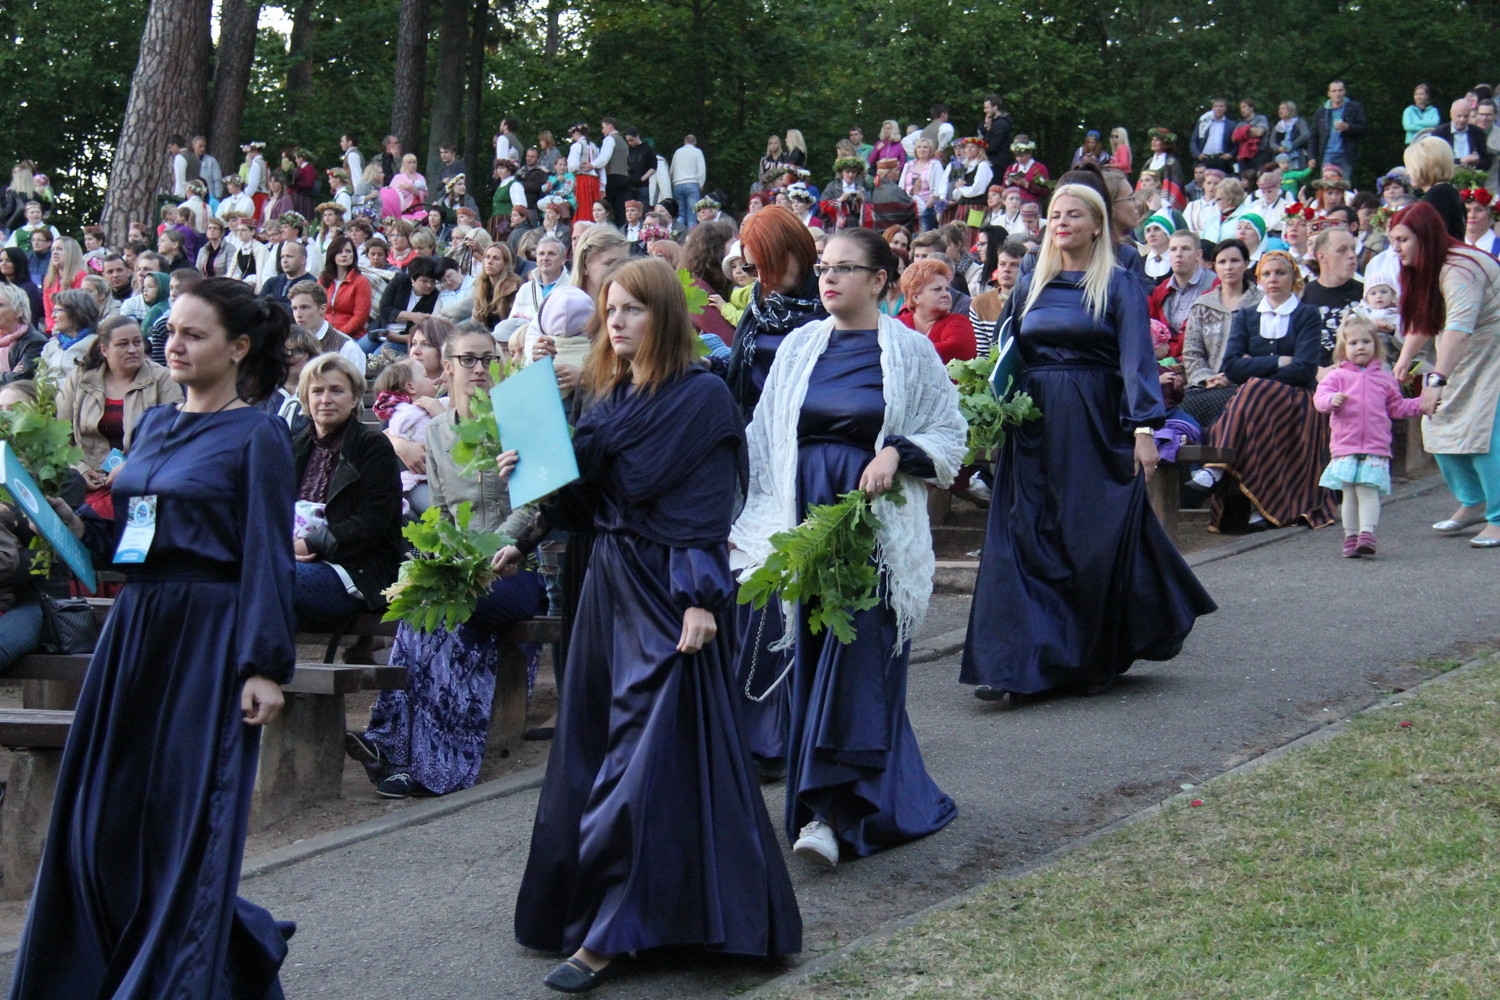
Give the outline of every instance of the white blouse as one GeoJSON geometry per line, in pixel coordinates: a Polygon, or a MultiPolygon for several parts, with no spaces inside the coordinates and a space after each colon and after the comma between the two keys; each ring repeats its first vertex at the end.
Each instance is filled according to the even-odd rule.
{"type": "Polygon", "coordinates": [[[1301,302],[1297,295],[1292,295],[1279,306],[1272,307],[1268,298],[1263,297],[1256,307],[1260,317],[1259,333],[1262,338],[1271,341],[1281,340],[1289,334],[1289,318],[1301,302]]]}

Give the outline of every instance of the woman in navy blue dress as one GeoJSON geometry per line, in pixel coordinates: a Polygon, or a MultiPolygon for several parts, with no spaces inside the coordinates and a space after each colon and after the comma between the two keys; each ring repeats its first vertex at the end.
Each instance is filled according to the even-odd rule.
{"type": "MultiPolygon", "coordinates": [[[[540,798],[515,917],[515,938],[528,948],[571,955],[546,978],[546,985],[564,992],[585,992],[622,970],[621,953],[692,944],[724,955],[781,956],[800,950],[801,918],[740,728],[741,700],[733,681],[730,624],[735,591],[726,541],[745,477],[742,425],[724,382],[696,363],[696,337],[675,271],[656,257],[629,262],[607,280],[601,293],[601,335],[592,350],[584,380],[596,401],[577,424],[574,442],[582,478],[548,508],[554,525],[597,532],[570,644],[555,738],[540,798]]],[[[515,547],[497,553],[496,567],[507,573],[522,560],[515,547]]]]}
{"type": "Polygon", "coordinates": [[[12,984],[12,1000],[280,998],[277,976],[292,928],[236,896],[261,731],[283,706],[280,684],[290,679],[294,663],[292,516],[296,486],[288,427],[253,405],[283,383],[289,319],[283,310],[231,278],[200,282],[173,305],[167,354],[172,378],[187,390],[181,410],[163,406],[143,414],[129,460],[114,480],[115,521],[103,522],[85,508],[83,521],[61,508],[73,531],[106,559],[138,547],[145,560],[121,565],[128,577],[96,646],[63,757],[51,825],[12,984]],[[154,536],[121,535],[129,510],[154,497],[154,536]]]}
{"type": "Polygon", "coordinates": [[[927,610],[934,565],[924,479],[950,486],[964,454],[966,431],[954,388],[928,338],[880,312],[878,306],[898,268],[889,246],[871,230],[849,230],[830,240],[819,265],[821,297],[831,317],[797,329],[782,342],[747,434],[751,475],[748,500],[730,538],[748,570],[765,562],[772,534],[796,526],[811,505],[827,504],[858,488],[873,496],[898,490],[907,502],[877,504],[881,601],[854,616],[855,640],[845,645],[830,632],[811,634],[803,607],[787,609],[793,631],[792,668],[786,681],[789,703],[785,828],[795,854],[816,864],[835,865],[843,855],[860,857],[939,830],[956,816],[956,807],[927,774],[905,709],[909,644],[927,610]]]}
{"type": "MultiPolygon", "coordinates": [[[[749,304],[737,327],[726,380],[747,425],[753,417],[765,381],[779,346],[796,327],[827,317],[812,269],[818,253],[810,231],[793,213],[779,206],[771,206],[746,218],[741,235],[742,260],[757,278],[749,304]]],[[[785,773],[785,749],[790,707],[787,686],[774,684],[789,664],[787,651],[770,649],[785,629],[779,604],[773,602],[758,610],[741,604],[734,615],[737,632],[736,682],[746,692],[745,731],[762,780],[779,780],[785,773]]]]}
{"type": "Polygon", "coordinates": [[[1016,389],[1030,393],[1043,416],[1011,430],[996,466],[996,480],[962,665],[961,683],[978,685],[975,696],[1014,707],[1026,696],[1060,688],[1100,693],[1137,659],[1166,659],[1176,655],[1198,616],[1216,609],[1149,508],[1146,485],[1159,460],[1152,432],[1165,421],[1143,290],[1124,269],[1115,266],[1103,199],[1091,187],[1064,184],[1053,196],[1037,268],[1020,281],[1006,306],[1025,370],[1016,389]]]}

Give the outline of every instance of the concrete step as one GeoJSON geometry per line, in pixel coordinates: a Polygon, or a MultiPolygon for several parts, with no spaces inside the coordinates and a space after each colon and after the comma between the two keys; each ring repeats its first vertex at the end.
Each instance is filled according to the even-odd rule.
{"type": "Polygon", "coordinates": [[[983,543],[986,531],[982,527],[944,525],[932,528],[934,551],[939,559],[965,558],[969,553],[979,549],[983,543]]]}
{"type": "Polygon", "coordinates": [[[979,563],[974,559],[938,559],[934,571],[933,585],[935,593],[960,594],[972,594],[975,588],[979,563]]]}

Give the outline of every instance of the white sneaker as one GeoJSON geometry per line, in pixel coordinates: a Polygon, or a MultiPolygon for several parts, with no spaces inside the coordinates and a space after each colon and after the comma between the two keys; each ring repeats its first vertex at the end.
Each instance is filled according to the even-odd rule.
{"type": "Polygon", "coordinates": [[[1205,468],[1200,468],[1191,474],[1191,481],[1205,491],[1210,491],[1216,487],[1223,474],[1221,470],[1205,468]]]}
{"type": "Polygon", "coordinates": [[[820,821],[814,821],[803,827],[793,847],[793,854],[807,861],[826,867],[833,867],[839,862],[839,848],[834,834],[830,826],[820,821]]]}

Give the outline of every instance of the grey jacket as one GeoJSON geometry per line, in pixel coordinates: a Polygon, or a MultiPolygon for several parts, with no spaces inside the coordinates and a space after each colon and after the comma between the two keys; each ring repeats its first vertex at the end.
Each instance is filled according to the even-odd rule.
{"type": "Polygon", "coordinates": [[[516,540],[526,550],[539,539],[536,508],[527,506],[513,512],[506,487],[494,470],[484,470],[473,476],[465,476],[451,454],[457,438],[458,414],[454,409],[429,421],[426,433],[426,473],[432,501],[451,521],[455,507],[467,500],[473,505],[473,516],[469,526],[473,530],[499,533],[516,540]]]}

